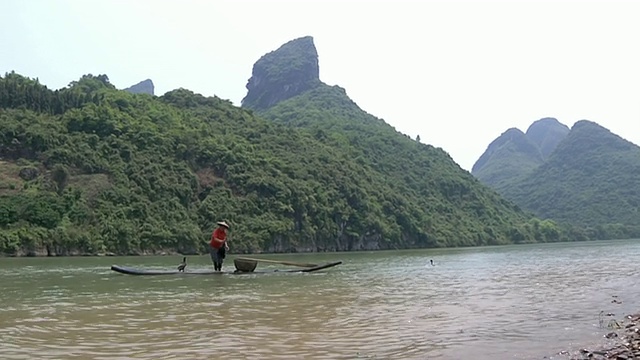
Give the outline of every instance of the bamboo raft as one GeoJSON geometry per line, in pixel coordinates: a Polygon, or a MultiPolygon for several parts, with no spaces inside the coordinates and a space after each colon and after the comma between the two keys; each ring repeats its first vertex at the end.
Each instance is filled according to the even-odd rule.
{"type": "Polygon", "coordinates": [[[241,257],[234,260],[235,271],[191,270],[185,269],[185,271],[181,271],[177,269],[173,270],[160,270],[146,269],[114,265],[111,266],[111,270],[120,273],[130,275],[226,275],[257,274],[282,273],[300,273],[313,272],[333,267],[342,264],[342,261],[332,262],[324,264],[318,264],[302,263],[252,258],[241,257]],[[298,267],[300,269],[261,271],[255,271],[259,262],[278,264],[298,267]]]}

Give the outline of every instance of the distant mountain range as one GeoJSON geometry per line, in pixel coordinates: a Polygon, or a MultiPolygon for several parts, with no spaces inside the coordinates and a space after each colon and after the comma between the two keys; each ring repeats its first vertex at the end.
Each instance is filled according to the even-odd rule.
{"type": "MultiPolygon", "coordinates": [[[[477,245],[495,243],[534,241],[535,235],[525,228],[531,217],[502,199],[494,192],[478,183],[470,174],[459,167],[443,150],[419,143],[398,132],[384,121],[366,112],[350,99],[344,88],[324,84],[319,78],[318,55],[311,36],[291,40],[260,58],[253,67],[252,75],[247,84],[248,92],[241,105],[262,117],[291,129],[303,131],[348,159],[343,165],[352,169],[350,178],[335,178],[333,169],[318,175],[318,180],[333,178],[349,195],[334,205],[345,210],[336,221],[340,235],[336,240],[340,249],[345,244],[367,242],[382,235],[381,239],[397,239],[402,247],[477,245]],[[382,223],[374,219],[387,217],[382,223]]],[[[304,227],[304,215],[296,218],[295,227],[304,227]]]]}
{"type": "Polygon", "coordinates": [[[205,97],[182,88],[156,96],[150,79],[123,90],[116,89],[105,74],[83,76],[62,89],[52,90],[34,80],[12,72],[0,78],[0,255],[207,253],[207,241],[216,222],[225,219],[231,226],[233,253],[340,251],[470,246],[580,240],[633,235],[633,224],[638,222],[638,148],[591,122],[577,122],[570,131],[553,119],[542,119],[525,133],[510,129],[491,145],[474,169],[489,186],[458,166],[444,150],[415,141],[359,107],[341,86],[330,86],[320,81],[318,55],[311,36],[292,40],[256,61],[241,108],[217,97],[205,97]],[[500,183],[500,194],[491,188],[500,183]]]}
{"type": "Polygon", "coordinates": [[[510,128],[493,141],[472,168],[472,173],[483,182],[499,190],[504,186],[512,182],[515,178],[528,173],[544,162],[571,130],[554,118],[544,118],[534,122],[525,133],[516,128],[510,128]]]}
{"type": "Polygon", "coordinates": [[[554,118],[546,118],[534,122],[525,133],[517,129],[509,129],[492,142],[474,165],[471,171],[477,178],[520,206],[542,218],[546,218],[594,227],[617,226],[636,231],[640,223],[640,147],[626,140],[594,122],[585,120],[576,122],[571,129],[554,118]]]}
{"type": "Polygon", "coordinates": [[[207,252],[207,242],[215,222],[224,219],[232,225],[233,253],[339,251],[488,245],[584,239],[577,228],[538,219],[509,202],[457,165],[444,150],[416,141],[400,133],[384,121],[367,113],[347,96],[345,89],[320,82],[318,56],[311,36],[293,40],[256,61],[241,108],[217,97],[205,97],[182,88],[154,97],[150,79],[123,90],[116,89],[105,74],[85,76],[54,92],[37,81],[11,72],[0,79],[0,254],[19,255],[198,253],[207,252]]]}

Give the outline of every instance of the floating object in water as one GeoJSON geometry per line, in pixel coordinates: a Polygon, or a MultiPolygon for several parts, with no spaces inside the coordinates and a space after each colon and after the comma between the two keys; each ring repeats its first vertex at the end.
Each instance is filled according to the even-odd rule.
{"type": "Polygon", "coordinates": [[[236,271],[245,272],[252,272],[256,269],[257,265],[257,261],[249,260],[240,258],[236,258],[235,260],[234,258],[234,264],[236,268],[236,271]]]}
{"type": "Polygon", "coordinates": [[[158,270],[137,268],[115,265],[111,265],[111,270],[120,273],[130,275],[230,275],[253,274],[289,273],[296,273],[313,272],[333,267],[342,264],[342,261],[338,261],[306,268],[290,270],[255,271],[246,271],[236,270],[232,272],[227,272],[208,270],[195,270],[191,271],[169,270],[158,270]]]}
{"type": "Polygon", "coordinates": [[[184,268],[185,269],[187,265],[186,261],[186,257],[184,257],[183,260],[183,262],[179,265],[177,269],[178,269],[178,271],[184,272],[184,268]]]}

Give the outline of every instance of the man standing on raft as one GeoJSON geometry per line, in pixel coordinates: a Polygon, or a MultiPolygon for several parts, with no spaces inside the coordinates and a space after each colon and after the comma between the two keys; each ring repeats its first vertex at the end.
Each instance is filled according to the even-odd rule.
{"type": "Polygon", "coordinates": [[[225,221],[217,222],[218,227],[214,230],[211,238],[210,245],[210,255],[213,262],[215,271],[221,271],[223,261],[225,257],[226,253],[229,249],[226,239],[227,233],[229,226],[225,221]]]}

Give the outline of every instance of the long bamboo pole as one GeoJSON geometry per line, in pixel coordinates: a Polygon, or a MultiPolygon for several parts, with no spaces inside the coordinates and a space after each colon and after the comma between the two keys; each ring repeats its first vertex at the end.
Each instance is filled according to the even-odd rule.
{"type": "Polygon", "coordinates": [[[262,259],[252,258],[242,257],[238,257],[235,259],[246,261],[252,261],[270,263],[275,263],[285,265],[295,266],[302,267],[314,267],[318,266],[317,264],[303,263],[294,262],[286,261],[281,261],[262,259]]]}

